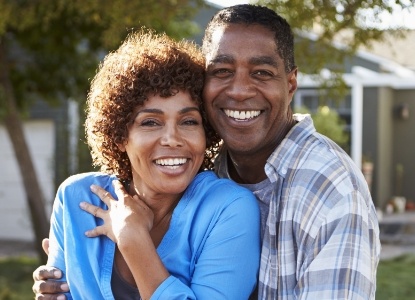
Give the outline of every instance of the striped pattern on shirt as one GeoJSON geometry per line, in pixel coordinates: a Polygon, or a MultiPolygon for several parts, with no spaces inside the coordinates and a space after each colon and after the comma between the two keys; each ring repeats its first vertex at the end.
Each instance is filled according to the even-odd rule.
{"type": "MultiPolygon", "coordinates": [[[[269,210],[266,222],[264,222],[260,271],[258,287],[258,299],[375,299],[376,273],[380,252],[379,227],[375,209],[365,180],[361,172],[346,153],[332,141],[316,132],[311,118],[306,115],[295,115],[297,123],[269,158],[265,167],[265,171],[273,187],[272,193],[255,193],[260,203],[269,202],[269,210]],[[260,199],[265,195],[272,199],[260,199]]],[[[215,162],[219,177],[229,177],[226,160],[227,155],[225,147],[215,162]]]]}

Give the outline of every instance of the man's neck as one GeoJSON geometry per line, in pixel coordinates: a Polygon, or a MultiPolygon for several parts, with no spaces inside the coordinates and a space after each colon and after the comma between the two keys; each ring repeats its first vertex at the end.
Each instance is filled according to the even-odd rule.
{"type": "Polygon", "coordinates": [[[293,126],[294,126],[296,122],[292,117],[287,119],[285,126],[283,126],[272,144],[258,152],[249,155],[245,153],[237,153],[228,149],[228,155],[227,159],[228,165],[228,171],[231,179],[238,183],[245,184],[256,184],[268,178],[265,172],[265,164],[270,156],[281,143],[293,126]]]}
{"type": "Polygon", "coordinates": [[[264,168],[266,161],[262,160],[258,160],[258,157],[254,160],[246,159],[248,157],[246,156],[240,158],[237,156],[231,156],[230,152],[227,159],[228,167],[228,172],[232,180],[238,183],[245,184],[253,184],[261,182],[267,178],[264,168]]]}

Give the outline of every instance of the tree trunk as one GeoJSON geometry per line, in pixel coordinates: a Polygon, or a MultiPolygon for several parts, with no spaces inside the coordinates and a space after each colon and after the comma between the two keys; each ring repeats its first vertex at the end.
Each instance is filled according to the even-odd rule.
{"type": "Polygon", "coordinates": [[[22,177],[26,195],[26,199],[29,207],[35,238],[35,246],[41,263],[45,263],[47,257],[41,246],[42,239],[48,236],[49,230],[49,219],[46,215],[44,198],[41,188],[39,184],[34,166],[24,134],[21,119],[17,107],[11,82],[9,76],[7,55],[5,49],[5,40],[0,40],[0,104],[5,107],[6,115],[4,121],[7,132],[12,144],[19,167],[20,173],[22,177]]]}

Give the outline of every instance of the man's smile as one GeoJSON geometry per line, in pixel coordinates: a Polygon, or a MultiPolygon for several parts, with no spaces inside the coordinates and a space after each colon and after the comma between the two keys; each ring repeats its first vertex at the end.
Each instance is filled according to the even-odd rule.
{"type": "Polygon", "coordinates": [[[261,113],[261,111],[259,110],[251,110],[249,111],[237,110],[223,109],[224,113],[229,117],[239,121],[244,121],[252,119],[259,116],[261,113]]]}

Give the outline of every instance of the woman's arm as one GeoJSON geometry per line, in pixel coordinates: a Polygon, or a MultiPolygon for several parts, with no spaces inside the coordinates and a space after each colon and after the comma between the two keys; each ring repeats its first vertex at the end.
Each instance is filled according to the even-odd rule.
{"type": "Polygon", "coordinates": [[[209,196],[211,201],[224,202],[228,203],[224,209],[218,212],[219,216],[213,220],[209,220],[209,232],[204,233],[207,237],[200,250],[191,279],[190,286],[170,274],[159,257],[155,247],[148,232],[152,226],[152,216],[147,215],[149,209],[144,208],[144,203],[136,200],[132,201],[132,197],[127,195],[120,184],[116,186],[116,193],[119,199],[125,199],[121,202],[112,200],[103,189],[98,188],[94,192],[110,207],[108,212],[89,205],[82,207],[88,212],[104,219],[104,225],[87,232],[88,237],[93,237],[104,234],[108,236],[116,242],[133,275],[143,299],[207,299],[247,299],[255,288],[259,263],[260,244],[259,239],[259,211],[255,198],[249,191],[237,189],[237,193],[219,191],[209,196]],[[227,201],[230,196],[233,201],[227,201]],[[136,219],[133,223],[130,219],[136,219]]]}
{"type": "Polygon", "coordinates": [[[169,273],[157,253],[156,248],[150,234],[153,224],[153,213],[141,199],[137,196],[130,196],[119,181],[114,181],[115,192],[119,201],[115,201],[103,188],[96,186],[92,186],[91,190],[108,206],[108,210],[104,210],[85,202],[81,202],[81,208],[97,217],[103,219],[104,224],[84,233],[89,237],[96,237],[100,235],[106,235],[117,245],[133,276],[140,293],[141,299],[149,299],[154,292],[169,275],[169,273]]]}

